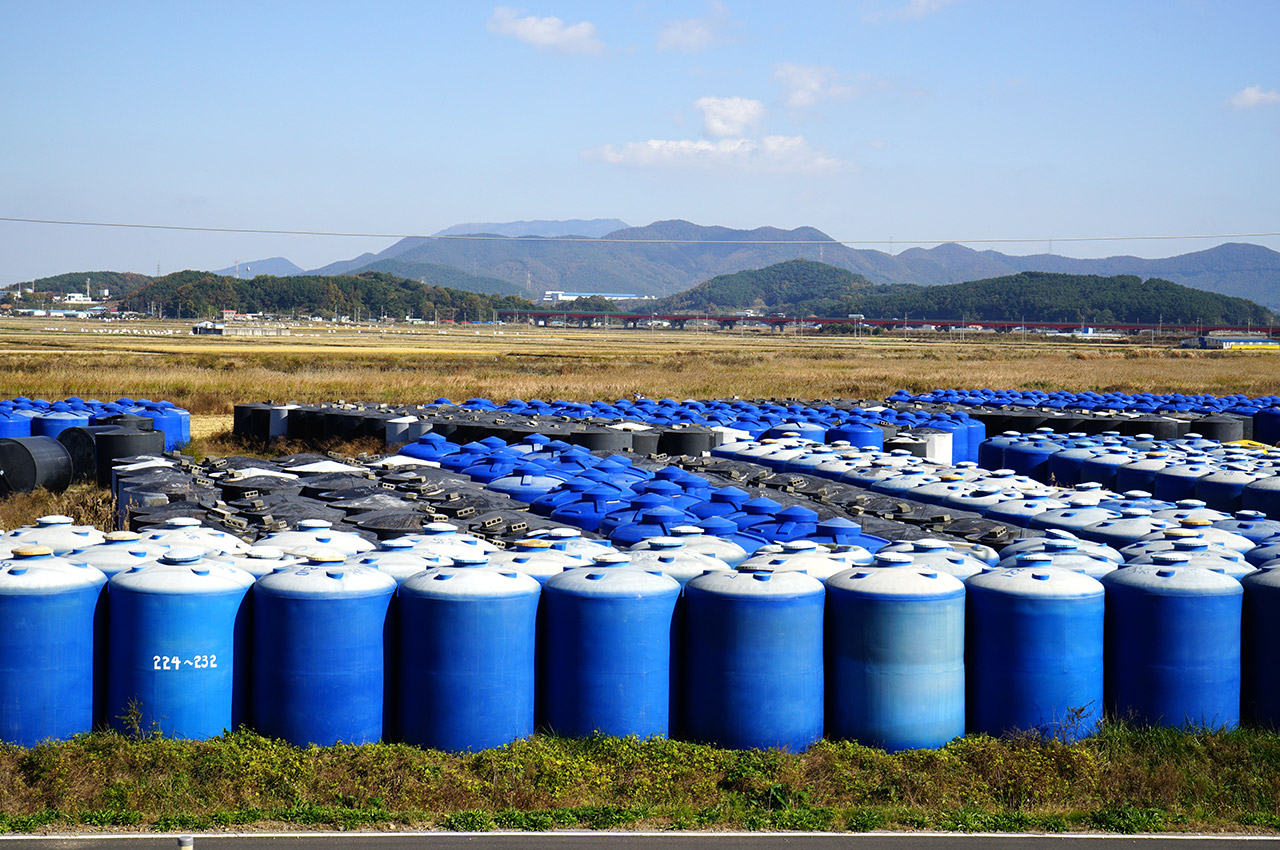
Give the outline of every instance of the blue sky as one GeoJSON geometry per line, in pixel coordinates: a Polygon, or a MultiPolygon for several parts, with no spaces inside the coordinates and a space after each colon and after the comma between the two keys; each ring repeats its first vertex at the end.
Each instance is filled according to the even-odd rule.
{"type": "MultiPolygon", "coordinates": [[[[1164,256],[1210,247],[1221,240],[1063,243],[1065,237],[1215,234],[1280,231],[1280,53],[1280,4],[1270,0],[852,0],[592,3],[542,0],[528,4],[393,2],[6,3],[0,35],[0,216],[216,227],[428,235],[458,222],[617,217],[635,226],[670,217],[738,228],[815,226],[838,240],[893,241],[896,252],[915,240],[1030,239],[1026,244],[967,243],[1019,254],[1052,250],[1072,256],[1164,256]]],[[[0,222],[0,284],[69,271],[213,268],[280,254],[307,268],[388,246],[392,240],[90,228],[0,222]]],[[[1280,237],[1246,239],[1280,250],[1280,237]]]]}

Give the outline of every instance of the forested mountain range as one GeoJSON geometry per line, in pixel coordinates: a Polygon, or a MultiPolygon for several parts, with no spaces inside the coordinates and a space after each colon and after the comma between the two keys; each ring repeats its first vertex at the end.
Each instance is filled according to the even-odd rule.
{"type": "Polygon", "coordinates": [[[241,313],[267,313],[285,316],[346,316],[357,317],[432,318],[438,313],[441,319],[489,320],[497,309],[529,309],[533,304],[513,296],[485,294],[431,285],[378,272],[366,272],[352,276],[321,276],[259,277],[247,280],[200,271],[185,271],[158,278],[120,302],[121,310],[146,311],[155,308],[163,309],[165,316],[196,319],[215,317],[222,310],[234,310],[241,313]]]}
{"type": "Polygon", "coordinates": [[[1132,323],[1190,323],[1268,326],[1277,318],[1268,309],[1244,299],[1210,293],[1155,278],[1145,279],[1132,275],[1101,276],[1032,272],[955,284],[925,287],[907,284],[874,285],[864,277],[827,264],[797,259],[757,270],[719,276],[682,293],[654,302],[642,302],[644,311],[725,314],[750,309],[759,313],[784,312],[791,316],[839,317],[857,313],[876,319],[909,318],[972,322],[995,321],[1042,321],[1099,324],[1109,322],[1132,323]]]}
{"type": "Polygon", "coordinates": [[[865,276],[870,282],[934,285],[993,278],[1030,270],[1108,276],[1122,274],[1161,278],[1203,290],[1250,298],[1272,308],[1280,308],[1280,253],[1258,245],[1231,243],[1162,260],[1120,256],[1098,259],[1078,259],[1052,254],[1014,256],[991,250],[977,251],[954,243],[928,249],[914,248],[895,253],[846,247],[816,228],[738,230],[674,220],[612,231],[601,238],[567,242],[538,237],[463,239],[404,238],[378,254],[369,254],[313,270],[310,274],[333,274],[387,267],[375,264],[397,259],[396,273],[415,278],[419,264],[437,264],[503,280],[524,291],[528,282],[534,291],[558,290],[668,295],[718,275],[762,267],[790,259],[817,260],[865,276]]]}

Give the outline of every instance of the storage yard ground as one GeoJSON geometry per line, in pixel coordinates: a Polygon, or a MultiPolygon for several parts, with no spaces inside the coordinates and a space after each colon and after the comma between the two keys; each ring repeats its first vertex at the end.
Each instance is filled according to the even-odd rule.
{"type": "MultiPolygon", "coordinates": [[[[7,831],[252,829],[273,827],[460,830],[578,828],[1034,831],[1273,833],[1280,829],[1280,736],[1267,730],[1177,731],[1112,725],[1077,743],[970,735],[941,749],[888,754],[847,742],[822,742],[803,754],[727,750],[670,740],[530,738],[497,750],[457,755],[393,744],[298,748],[242,730],[202,743],[164,739],[137,728],[132,735],[97,733],[31,749],[0,745],[0,827],[7,831]]],[[[215,339],[186,337],[173,326],[116,325],[131,333],[92,333],[102,325],[13,320],[0,323],[0,395],[164,398],[192,410],[196,451],[207,455],[245,451],[228,437],[232,404],[261,399],[423,401],[438,397],[543,398],[715,397],[883,398],[894,390],[948,386],[1265,394],[1280,392],[1280,375],[1267,355],[1017,339],[952,342],[946,339],[744,338],[730,333],[536,330],[518,326],[416,330],[298,329],[289,338],[215,339]]],[[[78,486],[58,496],[40,493],[16,497],[0,507],[0,527],[12,528],[53,512],[108,527],[110,516],[97,489],[78,486]]]]}
{"type": "Polygon", "coordinates": [[[1072,341],[994,334],[952,342],[946,334],[867,338],[794,336],[745,337],[729,332],[532,328],[522,325],[425,327],[297,327],[289,338],[224,338],[191,336],[189,323],[113,323],[11,319],[0,321],[0,396],[112,398],[123,396],[167,399],[197,415],[230,412],[234,402],[255,400],[424,402],[440,397],[534,398],[584,400],[630,398],[637,393],[653,398],[725,397],[882,398],[899,388],[919,391],[948,386],[1114,391],[1167,391],[1258,396],[1280,391],[1280,370],[1266,353],[1178,350],[1176,339],[1159,346],[1072,341]]]}

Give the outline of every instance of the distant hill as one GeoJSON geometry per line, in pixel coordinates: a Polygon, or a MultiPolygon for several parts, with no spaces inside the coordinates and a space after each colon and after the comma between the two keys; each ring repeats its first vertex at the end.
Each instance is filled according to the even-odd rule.
{"type": "Polygon", "coordinates": [[[442,318],[488,319],[495,309],[527,309],[533,305],[523,299],[478,293],[425,284],[379,272],[366,272],[356,276],[263,276],[247,280],[200,271],[184,271],[157,279],[122,302],[122,309],[144,311],[154,305],[164,309],[165,315],[193,319],[215,317],[221,310],[282,315],[376,317],[384,315],[400,318],[407,316],[429,317],[438,312],[442,318]]]}
{"type": "Polygon", "coordinates": [[[93,271],[89,272],[73,272],[11,285],[14,291],[33,289],[38,293],[56,293],[85,292],[86,280],[88,280],[90,293],[95,299],[101,290],[105,289],[110,292],[110,298],[115,299],[128,295],[144,286],[154,278],[135,273],[104,271],[93,271]]]}
{"type": "Polygon", "coordinates": [[[216,275],[237,276],[248,279],[260,275],[283,276],[302,274],[304,270],[287,259],[282,257],[274,257],[240,264],[238,269],[234,266],[212,272],[216,275]]]}
{"type": "Polygon", "coordinates": [[[417,264],[448,266],[506,281],[524,291],[527,280],[535,290],[630,292],[652,296],[667,296],[719,275],[760,268],[791,259],[816,260],[860,274],[875,284],[904,283],[937,285],[1005,276],[1025,271],[1112,276],[1120,274],[1159,278],[1217,293],[1250,298],[1269,307],[1280,308],[1280,253],[1255,245],[1233,243],[1175,257],[1151,260],[1123,256],[1100,259],[1077,259],[1050,254],[1021,257],[945,243],[930,249],[912,248],[893,255],[881,251],[848,248],[815,228],[738,230],[674,220],[615,230],[604,236],[611,241],[559,242],[535,236],[504,237],[500,234],[489,240],[403,239],[378,254],[368,254],[313,270],[310,274],[339,274],[373,268],[375,263],[394,258],[400,262],[397,273],[414,278],[417,264]]]}
{"type": "Polygon", "coordinates": [[[440,236],[477,234],[492,234],[510,237],[535,236],[548,237],[581,236],[597,238],[630,226],[618,219],[597,219],[585,220],[576,219],[560,221],[537,220],[500,223],[469,223],[453,225],[433,235],[440,236]]]}
{"type": "Polygon", "coordinates": [[[864,277],[827,264],[795,260],[760,269],[715,277],[687,291],[656,302],[644,302],[645,311],[725,314],[747,309],[801,316],[837,317],[859,312],[869,318],[924,318],[951,321],[1045,321],[1091,323],[1191,323],[1269,326],[1277,318],[1269,310],[1244,299],[1210,293],[1155,278],[1144,280],[1134,275],[1101,276],[1032,272],[956,284],[929,286],[902,284],[873,285],[864,277]]]}
{"type": "Polygon", "coordinates": [[[877,288],[863,276],[826,264],[803,260],[791,260],[761,269],[718,276],[691,289],[656,302],[642,302],[645,310],[664,312],[726,314],[750,309],[758,313],[779,312],[801,316],[814,315],[828,317],[846,315],[849,306],[862,294],[877,288]]]}

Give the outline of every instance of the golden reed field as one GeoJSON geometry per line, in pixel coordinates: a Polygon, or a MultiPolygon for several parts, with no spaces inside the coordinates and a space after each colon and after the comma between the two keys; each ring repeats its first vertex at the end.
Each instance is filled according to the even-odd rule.
{"type": "Polygon", "coordinates": [[[190,322],[105,322],[34,318],[0,320],[0,396],[114,398],[122,396],[168,399],[192,411],[198,433],[226,428],[236,402],[360,400],[408,403],[446,397],[610,399],[641,394],[651,397],[883,398],[897,388],[972,387],[1267,394],[1280,392],[1280,358],[1266,353],[1202,352],[1177,349],[1177,338],[1106,343],[987,333],[862,337],[732,331],[535,328],[525,325],[480,326],[294,327],[287,338],[192,336],[190,322]]]}

